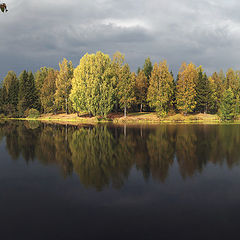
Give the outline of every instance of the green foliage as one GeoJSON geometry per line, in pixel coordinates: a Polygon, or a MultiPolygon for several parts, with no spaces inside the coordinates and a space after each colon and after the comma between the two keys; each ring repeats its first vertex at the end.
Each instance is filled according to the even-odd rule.
{"type": "Polygon", "coordinates": [[[219,109],[222,96],[224,89],[223,83],[222,80],[219,75],[215,72],[215,74],[214,72],[210,78],[209,76],[209,82],[212,93],[211,98],[212,102],[211,109],[211,113],[217,113],[219,109]]]}
{"type": "Polygon", "coordinates": [[[135,73],[131,74],[129,65],[128,64],[124,64],[119,73],[119,78],[118,82],[117,89],[119,100],[120,106],[124,111],[124,115],[126,118],[126,112],[128,108],[132,105],[135,100],[136,100],[134,95],[135,79],[136,78],[135,73]]]}
{"type": "Polygon", "coordinates": [[[8,115],[15,114],[17,110],[18,99],[19,83],[18,79],[15,72],[11,71],[10,70],[4,79],[3,82],[1,101],[4,106],[4,110],[3,111],[8,115]]]}
{"type": "Polygon", "coordinates": [[[212,100],[211,95],[212,97],[212,92],[210,87],[210,83],[206,74],[207,73],[203,73],[203,71],[201,67],[199,67],[198,72],[198,76],[196,84],[196,103],[197,101],[196,107],[196,111],[200,112],[201,113],[208,113],[210,110],[212,104],[212,100]]]}
{"type": "Polygon", "coordinates": [[[150,79],[153,68],[150,58],[148,57],[145,61],[143,68],[143,70],[148,80],[150,79]]]}
{"type": "Polygon", "coordinates": [[[148,81],[143,70],[140,70],[137,75],[135,85],[135,92],[136,102],[139,106],[140,104],[140,112],[142,112],[144,107],[145,104],[146,106],[147,100],[147,95],[148,85],[148,81]]]}
{"type": "Polygon", "coordinates": [[[220,107],[219,115],[222,121],[232,121],[235,116],[235,103],[233,91],[229,88],[230,89],[225,90],[222,97],[220,107]]]}
{"type": "Polygon", "coordinates": [[[159,116],[164,117],[167,113],[169,111],[172,99],[173,91],[173,78],[171,74],[168,69],[167,63],[168,62],[164,61],[159,64],[155,64],[151,75],[149,88],[148,89],[147,99],[149,103],[150,106],[155,108],[159,115],[159,116]]]}
{"type": "Polygon", "coordinates": [[[39,111],[36,109],[33,108],[29,110],[28,113],[28,118],[38,118],[40,115],[39,111]]]}
{"type": "Polygon", "coordinates": [[[55,104],[55,98],[56,84],[56,80],[58,72],[57,71],[53,69],[49,69],[48,72],[47,76],[44,79],[44,80],[40,93],[40,99],[42,108],[44,113],[47,113],[55,111],[56,108],[54,102],[55,104]]]}
{"type": "Polygon", "coordinates": [[[37,109],[42,112],[43,112],[43,108],[41,100],[41,93],[44,82],[46,77],[47,77],[48,73],[51,69],[46,67],[43,67],[35,73],[35,82],[37,98],[36,105],[38,106],[37,109]]]}
{"type": "Polygon", "coordinates": [[[175,82],[172,71],[169,73],[167,63],[163,62],[153,67],[150,58],[146,58],[143,68],[138,68],[137,75],[131,72],[129,65],[125,61],[124,55],[119,52],[114,53],[112,62],[109,56],[97,51],[97,54],[86,54],[81,58],[79,66],[74,69],[71,61],[64,59],[59,65],[59,72],[51,68],[44,67],[39,69],[33,76],[32,72],[22,71],[18,79],[14,71],[9,71],[2,83],[0,87],[0,112],[8,116],[25,116],[29,109],[37,109],[40,113],[75,112],[87,112],[91,115],[99,115],[106,118],[108,114],[114,110],[118,113],[119,109],[124,110],[125,117],[128,109],[144,111],[156,110],[160,116],[164,116],[168,113],[171,114],[177,111],[184,114],[196,112],[212,113],[216,113],[220,111],[220,105],[223,110],[223,92],[231,88],[234,97],[235,107],[235,114],[240,114],[240,71],[235,71],[230,68],[226,74],[221,70],[219,73],[214,73],[208,78],[201,67],[196,68],[195,64],[189,64],[183,63],[178,74],[175,82]]]}
{"type": "Polygon", "coordinates": [[[68,62],[64,57],[62,63],[59,63],[59,67],[60,69],[56,79],[56,85],[55,100],[55,104],[57,109],[63,111],[67,113],[69,113],[69,109],[71,112],[71,102],[69,101],[69,97],[72,86],[71,81],[72,81],[73,73],[73,66],[71,61],[68,62]]]}
{"type": "Polygon", "coordinates": [[[31,71],[29,72],[28,72],[25,70],[20,74],[19,79],[19,92],[18,97],[19,95],[18,108],[19,116],[22,116],[26,109],[31,108],[37,108],[38,99],[37,95],[37,91],[35,87],[35,81],[34,76],[31,71]]]}
{"type": "Polygon", "coordinates": [[[97,52],[96,54],[88,54],[84,55],[80,62],[80,63],[74,71],[74,76],[72,82],[72,88],[70,98],[73,104],[73,108],[77,111],[86,111],[94,116],[99,115],[106,117],[109,112],[113,109],[114,103],[114,84],[112,72],[110,68],[111,64],[111,60],[108,55],[106,55],[101,52],[97,52]]]}

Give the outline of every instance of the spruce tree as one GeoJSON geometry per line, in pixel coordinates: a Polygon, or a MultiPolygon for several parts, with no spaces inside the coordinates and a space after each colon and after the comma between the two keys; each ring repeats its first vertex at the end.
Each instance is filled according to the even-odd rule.
{"type": "Polygon", "coordinates": [[[143,70],[148,80],[149,83],[149,79],[150,79],[153,68],[152,63],[149,57],[145,60],[145,62],[143,68],[143,70]]]}
{"type": "Polygon", "coordinates": [[[229,88],[230,89],[225,90],[222,97],[220,107],[220,114],[219,114],[222,121],[228,121],[233,120],[233,119],[235,116],[235,103],[233,91],[229,88]]]}
{"type": "Polygon", "coordinates": [[[201,113],[208,113],[209,109],[210,110],[211,94],[210,84],[207,76],[205,72],[204,74],[203,71],[201,67],[200,67],[198,72],[198,76],[196,86],[196,100],[197,104],[196,107],[196,111],[200,112],[201,113]]]}
{"type": "Polygon", "coordinates": [[[221,78],[218,73],[214,72],[210,78],[209,76],[210,89],[211,87],[212,95],[211,97],[212,101],[211,112],[213,113],[217,113],[219,109],[221,100],[224,90],[224,86],[221,78]]]}
{"type": "Polygon", "coordinates": [[[27,91],[28,87],[27,86],[28,78],[28,74],[26,70],[22,71],[19,77],[19,83],[18,106],[18,112],[19,116],[23,116],[25,111],[26,110],[28,106],[27,97],[27,91]]]}
{"type": "Polygon", "coordinates": [[[28,79],[26,87],[27,88],[26,90],[27,96],[26,94],[27,102],[27,108],[31,109],[32,108],[36,108],[34,109],[38,108],[37,103],[37,91],[36,91],[34,75],[33,75],[32,71],[29,71],[28,74],[28,79]]]}
{"type": "MultiPolygon", "coordinates": [[[[18,100],[19,82],[15,72],[13,71],[9,71],[5,78],[4,77],[3,85],[5,93],[5,98],[4,103],[3,103],[7,109],[13,111],[12,114],[13,112],[14,114],[17,110],[18,100]]],[[[8,112],[10,115],[11,113],[12,112],[8,112]]]]}

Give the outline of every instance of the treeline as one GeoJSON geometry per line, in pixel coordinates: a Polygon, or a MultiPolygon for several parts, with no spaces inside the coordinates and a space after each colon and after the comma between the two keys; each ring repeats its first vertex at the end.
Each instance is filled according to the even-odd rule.
{"type": "Polygon", "coordinates": [[[152,65],[150,58],[146,59],[143,67],[138,69],[137,73],[131,72],[129,65],[125,62],[124,57],[120,52],[115,53],[112,60],[108,55],[98,51],[96,54],[86,54],[82,57],[78,66],[74,69],[72,62],[65,59],[59,64],[59,70],[43,67],[34,74],[25,70],[18,76],[11,70],[4,79],[0,91],[0,112],[8,116],[19,117],[27,116],[30,109],[35,109],[41,113],[56,113],[60,112],[71,113],[79,113],[86,112],[93,116],[99,115],[105,117],[111,112],[115,112],[124,111],[124,115],[126,116],[127,111],[156,111],[161,118],[170,113],[180,113],[184,114],[193,113],[202,113],[219,114],[223,120],[230,120],[239,114],[240,80],[240,71],[235,71],[230,68],[225,74],[222,70],[218,73],[216,72],[209,76],[204,72],[202,66],[197,67],[192,63],[189,64],[183,63],[175,79],[172,72],[170,71],[166,61],[152,65]]]}

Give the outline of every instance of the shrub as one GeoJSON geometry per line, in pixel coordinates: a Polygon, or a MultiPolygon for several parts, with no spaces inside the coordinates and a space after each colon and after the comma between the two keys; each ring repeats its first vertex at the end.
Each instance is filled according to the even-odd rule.
{"type": "Polygon", "coordinates": [[[28,112],[28,118],[37,118],[41,115],[40,114],[38,110],[32,108],[32,110],[31,108],[28,112]]]}

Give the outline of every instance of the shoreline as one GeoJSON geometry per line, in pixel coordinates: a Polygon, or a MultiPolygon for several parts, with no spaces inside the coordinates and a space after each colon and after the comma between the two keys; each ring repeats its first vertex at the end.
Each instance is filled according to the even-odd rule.
{"type": "Polygon", "coordinates": [[[77,114],[44,114],[37,118],[10,118],[6,117],[0,119],[5,120],[9,120],[32,121],[38,121],[47,123],[70,124],[74,125],[85,124],[108,124],[106,123],[117,125],[138,125],[136,124],[142,125],[147,124],[145,125],[158,124],[240,124],[240,120],[239,118],[234,121],[229,122],[225,122],[221,121],[217,115],[209,114],[190,114],[185,116],[181,114],[176,114],[168,116],[164,118],[159,118],[155,112],[144,112],[140,113],[129,113],[125,119],[122,113],[114,114],[110,114],[109,118],[105,119],[100,117],[90,117],[82,115],[83,116],[78,117],[77,114]]]}

